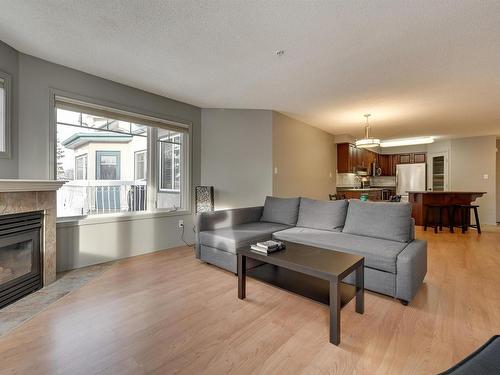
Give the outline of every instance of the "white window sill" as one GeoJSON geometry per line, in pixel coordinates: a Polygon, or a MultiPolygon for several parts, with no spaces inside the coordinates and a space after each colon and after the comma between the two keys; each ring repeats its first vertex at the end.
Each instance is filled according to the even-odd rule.
{"type": "Polygon", "coordinates": [[[177,211],[163,211],[160,210],[156,211],[132,212],[101,214],[97,214],[89,216],[85,216],[61,218],[57,218],[57,227],[71,227],[87,225],[92,225],[117,222],[128,221],[142,220],[165,217],[170,217],[191,215],[193,213],[189,210],[177,211]]]}

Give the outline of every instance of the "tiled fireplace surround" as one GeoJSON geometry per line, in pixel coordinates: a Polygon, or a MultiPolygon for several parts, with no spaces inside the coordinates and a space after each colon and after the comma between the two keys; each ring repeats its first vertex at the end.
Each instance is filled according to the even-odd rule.
{"type": "Polygon", "coordinates": [[[38,211],[43,211],[44,215],[44,219],[42,248],[43,270],[43,286],[47,285],[56,280],[56,217],[57,213],[56,206],[56,191],[63,185],[64,181],[36,180],[0,180],[0,215],[38,211]]]}

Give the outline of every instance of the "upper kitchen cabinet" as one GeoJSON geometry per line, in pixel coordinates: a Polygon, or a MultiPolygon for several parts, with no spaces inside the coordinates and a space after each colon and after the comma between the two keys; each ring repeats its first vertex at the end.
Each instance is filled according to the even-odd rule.
{"type": "Polygon", "coordinates": [[[362,168],[370,169],[371,164],[377,160],[377,154],[371,151],[364,149],[360,148],[356,148],[355,145],[347,143],[341,143],[337,145],[337,169],[338,173],[355,173],[357,169],[362,168]]]}
{"type": "Polygon", "coordinates": [[[412,162],[417,163],[425,163],[426,161],[426,154],[425,152],[422,152],[418,153],[414,153],[413,155],[414,161],[412,162]]]}
{"type": "Polygon", "coordinates": [[[376,163],[381,169],[381,176],[396,176],[396,164],[426,163],[426,152],[412,153],[390,154],[378,154],[369,150],[361,148],[356,148],[355,145],[347,143],[337,144],[337,169],[338,173],[355,173],[358,168],[366,168],[370,175],[372,163],[376,163]]]}
{"type": "Polygon", "coordinates": [[[391,176],[393,168],[392,167],[392,155],[388,155],[380,154],[378,156],[378,164],[381,170],[381,175],[384,176],[391,176]]]}
{"type": "Polygon", "coordinates": [[[337,173],[352,173],[353,171],[352,161],[353,161],[354,146],[348,143],[341,143],[337,145],[337,173]]]}
{"type": "Polygon", "coordinates": [[[424,152],[420,152],[418,153],[410,153],[398,154],[398,159],[397,164],[404,164],[421,163],[425,163],[426,161],[426,153],[424,152]]]}
{"type": "Polygon", "coordinates": [[[398,164],[408,164],[412,163],[412,154],[408,153],[404,153],[406,154],[399,154],[398,157],[398,164]]]}
{"type": "Polygon", "coordinates": [[[357,168],[366,168],[370,173],[370,168],[372,163],[376,162],[377,156],[377,154],[373,152],[366,149],[360,148],[356,148],[357,152],[356,164],[355,164],[357,168]]]}

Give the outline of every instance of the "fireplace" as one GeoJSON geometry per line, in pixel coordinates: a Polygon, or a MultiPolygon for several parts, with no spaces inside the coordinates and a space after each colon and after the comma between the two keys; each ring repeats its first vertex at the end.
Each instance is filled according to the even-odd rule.
{"type": "Polygon", "coordinates": [[[0,216],[0,308],[5,306],[29,294],[43,286],[43,267],[41,247],[41,239],[43,224],[43,213],[42,211],[5,215],[0,216]]]}

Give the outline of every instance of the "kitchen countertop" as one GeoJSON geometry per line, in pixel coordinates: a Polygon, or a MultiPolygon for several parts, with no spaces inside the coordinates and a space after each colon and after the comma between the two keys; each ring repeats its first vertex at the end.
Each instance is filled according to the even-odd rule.
{"type": "Polygon", "coordinates": [[[336,189],[339,191],[351,191],[355,192],[372,191],[380,191],[386,189],[390,189],[388,188],[342,188],[340,187],[336,189]]]}

